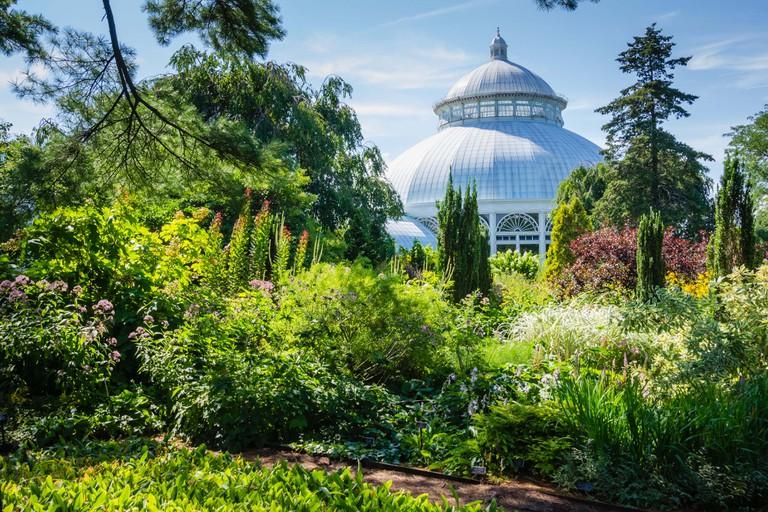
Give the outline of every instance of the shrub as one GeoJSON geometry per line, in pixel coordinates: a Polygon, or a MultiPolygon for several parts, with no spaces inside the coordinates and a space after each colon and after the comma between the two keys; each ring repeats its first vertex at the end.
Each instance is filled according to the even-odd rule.
{"type": "MultiPolygon", "coordinates": [[[[586,291],[603,291],[616,288],[629,291],[635,288],[637,279],[636,264],[637,230],[633,228],[626,228],[619,230],[612,228],[604,228],[581,236],[572,242],[571,249],[574,255],[574,261],[556,282],[564,293],[571,295],[586,291]]],[[[697,241],[687,240],[676,236],[672,228],[665,230],[662,252],[666,268],[679,276],[692,279],[706,270],[706,238],[702,233],[697,241]]]]}
{"type": "Polygon", "coordinates": [[[521,253],[517,251],[501,251],[490,257],[490,262],[491,268],[494,274],[509,274],[516,273],[521,275],[530,280],[535,278],[539,270],[539,256],[531,252],[527,252],[521,253]]]}
{"type": "Polygon", "coordinates": [[[403,276],[379,273],[358,263],[351,266],[319,264],[298,275],[280,291],[278,300],[280,311],[274,325],[276,335],[284,346],[291,346],[313,351],[330,365],[347,369],[365,382],[389,383],[393,384],[413,378],[439,379],[447,375],[450,356],[450,331],[453,308],[443,299],[441,290],[422,282],[404,282],[403,276]]]}
{"type": "Polygon", "coordinates": [[[259,291],[252,291],[227,301],[223,311],[189,313],[187,322],[176,330],[162,332],[140,329],[136,336],[142,371],[157,388],[170,409],[172,432],[218,447],[239,448],[271,442],[285,442],[295,440],[301,434],[309,435],[333,425],[339,432],[358,415],[374,414],[376,395],[343,373],[333,371],[310,351],[280,350],[271,346],[270,322],[275,313],[271,299],[259,291]]]}
{"type": "Polygon", "coordinates": [[[33,281],[22,274],[11,280],[0,281],[0,395],[13,396],[14,401],[23,401],[31,396],[44,397],[63,397],[72,400],[86,401],[93,393],[103,389],[121,355],[115,348],[116,340],[108,336],[107,332],[114,316],[114,307],[110,301],[102,300],[90,307],[82,306],[78,301],[79,286],[71,288],[63,281],[33,281]]]}
{"type": "Polygon", "coordinates": [[[568,433],[558,419],[558,411],[549,404],[545,403],[530,405],[512,402],[507,404],[493,406],[485,413],[475,417],[474,423],[478,431],[477,444],[491,470],[498,474],[523,472],[543,476],[551,476],[571,446],[568,433]]]}

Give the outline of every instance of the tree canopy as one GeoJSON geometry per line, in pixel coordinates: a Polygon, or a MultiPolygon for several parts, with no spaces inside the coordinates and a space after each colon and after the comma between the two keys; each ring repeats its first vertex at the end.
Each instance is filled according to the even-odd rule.
{"type": "Polygon", "coordinates": [[[689,57],[672,58],[673,41],[671,36],[666,36],[652,24],[642,36],[637,36],[617,58],[621,71],[636,76],[636,82],[621,91],[621,96],[596,111],[611,118],[603,127],[607,135],[608,148],[605,152],[610,167],[605,194],[596,207],[596,215],[602,222],[635,223],[640,216],[651,208],[659,212],[667,225],[671,224],[692,233],[706,225],[710,206],[707,195],[711,185],[701,160],[711,160],[710,156],[695,150],[663,128],[664,121],[690,116],[685,107],[696,100],[696,96],[681,91],[673,87],[674,69],[687,64],[689,57]]]}

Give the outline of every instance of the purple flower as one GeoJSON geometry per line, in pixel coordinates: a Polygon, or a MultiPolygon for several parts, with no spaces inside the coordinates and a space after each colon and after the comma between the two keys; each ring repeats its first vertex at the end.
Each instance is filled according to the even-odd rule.
{"type": "Polygon", "coordinates": [[[4,291],[8,290],[12,288],[14,284],[12,281],[8,280],[3,280],[0,284],[0,291],[4,291]]]}
{"type": "Polygon", "coordinates": [[[22,286],[26,286],[27,285],[31,282],[30,278],[22,274],[16,277],[14,281],[16,285],[22,286]]]}
{"type": "Polygon", "coordinates": [[[143,319],[143,320],[146,324],[150,324],[154,323],[154,318],[150,315],[145,315],[143,319]]]}
{"type": "Polygon", "coordinates": [[[110,301],[106,299],[101,299],[92,307],[96,310],[106,314],[113,311],[114,307],[110,301]]]}
{"type": "Polygon", "coordinates": [[[120,361],[121,355],[118,351],[112,351],[110,355],[111,359],[116,363],[120,361]]]}
{"type": "Polygon", "coordinates": [[[117,345],[117,339],[114,337],[112,337],[108,339],[107,342],[108,345],[113,347],[117,345]]]}
{"type": "Polygon", "coordinates": [[[272,282],[264,280],[253,280],[249,282],[250,286],[257,289],[263,290],[267,292],[271,292],[274,288],[274,284],[272,282]]]}
{"type": "Polygon", "coordinates": [[[78,306],[78,308],[77,308],[80,313],[85,313],[87,312],[87,308],[84,306],[78,306]]]}
{"type": "Polygon", "coordinates": [[[71,293],[76,296],[79,296],[82,292],[83,290],[81,286],[79,285],[77,285],[72,288],[71,293]]]}
{"type": "Polygon", "coordinates": [[[424,334],[425,333],[429,332],[429,326],[425,324],[421,326],[421,330],[424,334]]]}
{"type": "Polygon", "coordinates": [[[22,291],[18,289],[14,289],[9,293],[9,297],[8,295],[10,301],[23,301],[27,299],[27,295],[22,291]]]}

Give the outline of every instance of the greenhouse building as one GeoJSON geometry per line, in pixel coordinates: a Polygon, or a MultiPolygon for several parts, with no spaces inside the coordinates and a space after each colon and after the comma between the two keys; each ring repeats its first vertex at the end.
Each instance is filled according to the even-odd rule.
{"type": "Polygon", "coordinates": [[[563,127],[562,113],[568,102],[555,92],[546,81],[526,68],[508,60],[506,43],[498,31],[490,44],[490,60],[459,79],[433,108],[439,120],[437,133],[413,146],[391,163],[387,173],[388,178],[402,199],[406,217],[388,222],[388,230],[398,246],[410,248],[416,239],[425,245],[436,246],[437,220],[437,202],[443,198],[450,174],[458,187],[476,184],[480,219],[489,231],[492,254],[502,250],[534,251],[544,255],[550,239],[551,223],[550,215],[559,183],[579,166],[592,166],[601,160],[600,147],[563,127]]]}

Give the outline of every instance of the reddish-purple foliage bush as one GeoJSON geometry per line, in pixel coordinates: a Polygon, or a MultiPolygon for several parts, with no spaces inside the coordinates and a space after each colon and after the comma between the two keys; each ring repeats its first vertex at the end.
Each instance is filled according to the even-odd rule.
{"type": "MultiPolygon", "coordinates": [[[[582,235],[572,242],[570,246],[575,258],[574,263],[567,268],[557,282],[564,293],[570,295],[585,291],[599,291],[614,288],[634,289],[636,282],[636,262],[637,230],[633,228],[626,228],[619,230],[612,228],[605,228],[582,235]]],[[[706,270],[707,233],[701,233],[697,242],[677,237],[673,228],[668,228],[664,235],[663,254],[668,272],[673,272],[677,275],[693,278],[706,270]]]]}

